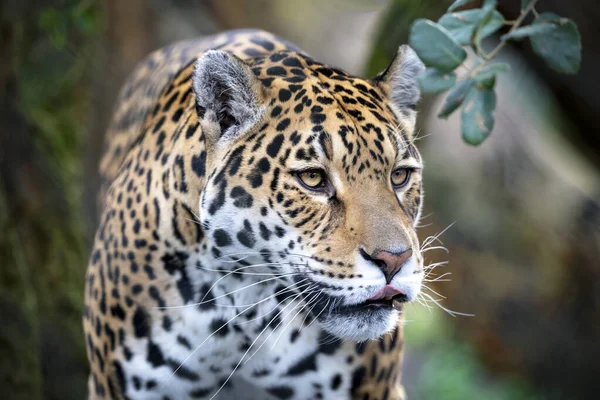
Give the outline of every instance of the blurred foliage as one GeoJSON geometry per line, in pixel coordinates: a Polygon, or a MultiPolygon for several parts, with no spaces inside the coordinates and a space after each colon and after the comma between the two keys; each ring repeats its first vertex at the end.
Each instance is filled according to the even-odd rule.
{"type": "Polygon", "coordinates": [[[411,26],[409,42],[428,69],[419,79],[423,93],[437,93],[450,90],[443,108],[437,117],[445,119],[462,106],[461,119],[463,141],[472,145],[479,145],[489,136],[494,127],[496,106],[496,93],[494,89],[497,74],[508,70],[508,64],[490,64],[503,48],[509,40],[521,40],[529,37],[535,53],[543,59],[549,66],[559,72],[576,75],[580,67],[581,59],[581,39],[576,25],[572,20],[549,13],[538,14],[535,7],[538,0],[523,1],[519,16],[513,21],[506,21],[503,15],[496,10],[497,0],[484,0],[481,8],[456,12],[455,10],[471,1],[457,0],[451,5],[446,13],[436,23],[426,19],[417,19],[411,26]],[[505,25],[510,25],[509,33],[501,36],[499,41],[491,51],[484,50],[482,41],[499,30],[505,25]],[[455,70],[467,60],[467,53],[463,46],[470,49],[474,59],[473,64],[463,78],[457,82],[455,70]],[[523,26],[530,13],[535,17],[531,25],[523,26]]]}
{"type": "Polygon", "coordinates": [[[415,391],[409,394],[409,398],[420,399],[436,399],[453,400],[476,399],[499,400],[535,400],[544,398],[535,393],[525,382],[516,377],[491,378],[485,367],[478,359],[474,348],[470,345],[459,339],[448,316],[438,309],[427,309],[418,304],[407,309],[405,327],[406,342],[410,353],[419,353],[420,363],[412,373],[417,375],[418,380],[409,386],[415,391]]]}
{"type": "Polygon", "coordinates": [[[447,7],[445,2],[437,0],[423,0],[416,2],[412,0],[392,0],[387,11],[381,14],[381,19],[378,24],[371,54],[365,72],[367,76],[372,76],[386,68],[401,43],[408,43],[409,31],[412,22],[419,18],[435,18],[444,13],[447,7]]]}
{"type": "Polygon", "coordinates": [[[13,398],[82,398],[85,386],[85,355],[81,325],[82,291],[88,248],[86,241],[89,229],[82,215],[81,200],[84,186],[82,168],[82,145],[85,139],[89,97],[88,81],[94,60],[91,56],[100,28],[102,13],[98,2],[69,0],[23,3],[10,2],[2,4],[2,25],[9,50],[8,71],[2,84],[13,115],[9,121],[2,121],[8,131],[4,139],[10,147],[5,149],[3,171],[4,182],[0,183],[0,244],[0,309],[10,308],[0,332],[2,360],[0,374],[13,398]],[[68,386],[56,380],[73,368],[81,379],[68,386]]]}
{"type": "Polygon", "coordinates": [[[71,209],[76,209],[79,204],[81,189],[81,145],[86,131],[88,95],[89,88],[86,82],[94,70],[92,52],[94,48],[100,17],[100,7],[96,1],[84,1],[70,0],[61,8],[46,8],[40,11],[37,21],[39,36],[33,39],[24,36],[18,46],[22,48],[13,58],[13,66],[17,79],[21,110],[27,119],[36,128],[39,149],[48,156],[57,175],[61,175],[68,191],[66,198],[71,209]]]}
{"type": "MultiPolygon", "coordinates": [[[[27,239],[38,242],[45,251],[31,253],[13,229],[4,229],[21,216],[4,213],[0,223],[6,240],[12,250],[8,255],[14,279],[15,294],[25,294],[24,300],[28,309],[51,309],[56,307],[49,292],[60,291],[63,298],[69,303],[80,305],[82,276],[81,270],[87,256],[82,234],[84,228],[79,212],[82,189],[81,146],[86,130],[87,99],[88,95],[85,81],[92,59],[86,56],[90,49],[94,24],[89,21],[98,18],[98,8],[95,3],[72,0],[62,9],[49,8],[40,12],[39,21],[40,32],[28,33],[20,20],[16,23],[15,52],[11,61],[17,85],[18,108],[33,134],[36,150],[42,155],[50,170],[45,172],[54,180],[53,184],[64,191],[58,204],[59,210],[45,209],[47,199],[41,199],[42,206],[22,211],[39,213],[41,218],[28,221],[37,225],[27,239]],[[43,267],[31,262],[32,257],[45,261],[43,267]],[[28,266],[34,266],[36,271],[27,271],[28,266]]],[[[0,204],[5,211],[8,207],[6,197],[0,204]]]]}

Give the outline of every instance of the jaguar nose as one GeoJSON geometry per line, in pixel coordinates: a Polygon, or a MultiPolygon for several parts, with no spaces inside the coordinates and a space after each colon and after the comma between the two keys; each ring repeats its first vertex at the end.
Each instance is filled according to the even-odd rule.
{"type": "Polygon", "coordinates": [[[394,277],[401,269],[404,264],[409,260],[412,255],[412,249],[408,249],[400,252],[396,252],[381,250],[377,251],[372,255],[368,255],[365,251],[361,249],[361,253],[364,258],[376,264],[383,271],[387,283],[390,283],[394,277]]]}

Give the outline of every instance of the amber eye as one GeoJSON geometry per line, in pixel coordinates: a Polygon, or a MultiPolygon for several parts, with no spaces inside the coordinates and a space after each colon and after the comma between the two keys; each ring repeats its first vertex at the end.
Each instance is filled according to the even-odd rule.
{"type": "Polygon", "coordinates": [[[410,175],[410,170],[406,168],[399,168],[392,172],[391,179],[392,185],[396,188],[400,188],[406,185],[408,182],[410,175]]]}
{"type": "Polygon", "coordinates": [[[297,176],[301,183],[309,189],[317,190],[325,186],[326,179],[325,172],[321,170],[315,169],[310,169],[312,170],[307,170],[297,173],[297,176]]]}

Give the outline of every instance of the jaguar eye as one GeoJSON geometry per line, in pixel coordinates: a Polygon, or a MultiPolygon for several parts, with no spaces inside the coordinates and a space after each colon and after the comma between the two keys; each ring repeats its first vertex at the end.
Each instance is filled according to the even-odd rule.
{"type": "Polygon", "coordinates": [[[400,188],[404,186],[408,183],[410,175],[410,170],[406,168],[399,168],[392,172],[391,179],[392,184],[395,189],[396,189],[400,188]]]}
{"type": "Polygon", "coordinates": [[[297,173],[297,177],[302,184],[309,189],[316,190],[324,187],[326,182],[326,176],[324,171],[316,169],[310,169],[312,170],[307,170],[297,173]]]}

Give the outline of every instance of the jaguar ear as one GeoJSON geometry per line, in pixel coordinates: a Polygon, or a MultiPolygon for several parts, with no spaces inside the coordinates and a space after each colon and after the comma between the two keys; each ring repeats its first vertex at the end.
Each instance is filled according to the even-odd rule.
{"type": "Polygon", "coordinates": [[[265,88],[246,63],[234,55],[219,50],[210,50],[203,54],[197,61],[192,80],[192,84],[197,106],[198,116],[207,140],[213,145],[219,141],[234,139],[261,120],[263,113],[265,97],[264,92],[265,88]]]}
{"type": "Polygon", "coordinates": [[[387,95],[398,112],[404,117],[409,119],[413,129],[415,124],[416,116],[415,109],[420,97],[420,90],[417,78],[426,68],[412,48],[407,45],[401,45],[389,66],[382,72],[376,76],[374,80],[378,85],[387,95]]]}

